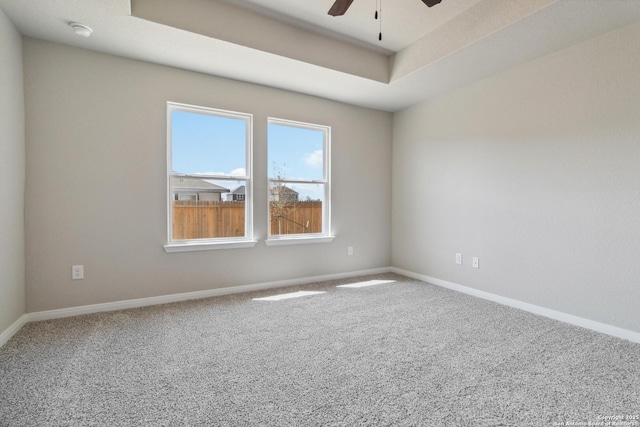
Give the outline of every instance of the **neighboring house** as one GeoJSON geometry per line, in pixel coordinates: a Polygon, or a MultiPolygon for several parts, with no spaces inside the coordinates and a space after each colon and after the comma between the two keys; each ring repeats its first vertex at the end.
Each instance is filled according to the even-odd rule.
{"type": "Polygon", "coordinates": [[[203,179],[188,177],[180,177],[172,176],[172,185],[174,197],[174,200],[216,201],[220,201],[223,199],[222,194],[231,192],[228,188],[223,187],[210,183],[203,179]]]}
{"type": "Polygon", "coordinates": [[[238,187],[232,191],[231,192],[231,193],[227,195],[227,200],[230,201],[245,201],[245,199],[246,189],[244,185],[238,187]]]}
{"type": "Polygon", "coordinates": [[[274,202],[280,201],[281,202],[293,202],[298,201],[299,193],[292,189],[283,185],[280,185],[269,188],[269,201],[274,202]]]}

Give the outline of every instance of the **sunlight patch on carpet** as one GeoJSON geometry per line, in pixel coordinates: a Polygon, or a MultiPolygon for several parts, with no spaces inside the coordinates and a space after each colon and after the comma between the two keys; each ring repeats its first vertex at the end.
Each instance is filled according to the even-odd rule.
{"type": "Polygon", "coordinates": [[[389,283],[393,283],[396,281],[394,280],[371,280],[369,281],[360,282],[349,284],[343,285],[339,285],[336,287],[349,288],[357,288],[371,286],[389,283]]]}
{"type": "Polygon", "coordinates": [[[275,301],[294,298],[327,293],[323,291],[299,291],[297,292],[289,293],[271,296],[270,297],[254,298],[253,301],[275,301]]]}

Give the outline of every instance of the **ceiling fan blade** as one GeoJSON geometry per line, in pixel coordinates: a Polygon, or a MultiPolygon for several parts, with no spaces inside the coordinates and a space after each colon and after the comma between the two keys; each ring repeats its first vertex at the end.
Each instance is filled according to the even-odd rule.
{"type": "Polygon", "coordinates": [[[436,6],[434,5],[438,4],[443,0],[422,0],[424,4],[425,3],[428,7],[436,6]]]}
{"type": "Polygon", "coordinates": [[[335,16],[339,16],[343,15],[347,11],[351,4],[352,4],[353,0],[336,0],[328,12],[329,15],[335,16]]]}

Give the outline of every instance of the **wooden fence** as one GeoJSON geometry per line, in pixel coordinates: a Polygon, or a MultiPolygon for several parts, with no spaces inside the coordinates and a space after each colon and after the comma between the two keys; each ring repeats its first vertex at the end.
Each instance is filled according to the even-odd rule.
{"type": "Polygon", "coordinates": [[[173,208],[173,240],[227,237],[243,237],[245,233],[245,202],[195,201],[174,201],[173,208]]]}
{"type": "Polygon", "coordinates": [[[295,201],[284,203],[270,202],[270,235],[296,234],[311,233],[318,233],[322,232],[322,201],[295,201]]]}
{"type": "MultiPolygon", "coordinates": [[[[215,201],[185,201],[173,201],[173,240],[230,237],[243,237],[245,233],[245,203],[238,201],[229,202],[215,201]]],[[[270,206],[270,235],[289,234],[316,233],[322,232],[322,201],[296,201],[294,202],[282,203],[272,202],[270,206]]]]}

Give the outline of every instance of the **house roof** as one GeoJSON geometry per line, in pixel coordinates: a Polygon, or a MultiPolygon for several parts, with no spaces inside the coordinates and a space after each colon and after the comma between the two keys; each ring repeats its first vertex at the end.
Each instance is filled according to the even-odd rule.
{"type": "Polygon", "coordinates": [[[210,183],[203,179],[190,177],[180,177],[172,176],[172,186],[174,190],[181,191],[196,191],[200,192],[221,193],[227,193],[231,191],[227,188],[210,183]]]}
{"type": "Polygon", "coordinates": [[[275,187],[271,187],[268,191],[272,194],[280,193],[281,194],[299,194],[298,192],[284,185],[283,186],[275,187]]]}

